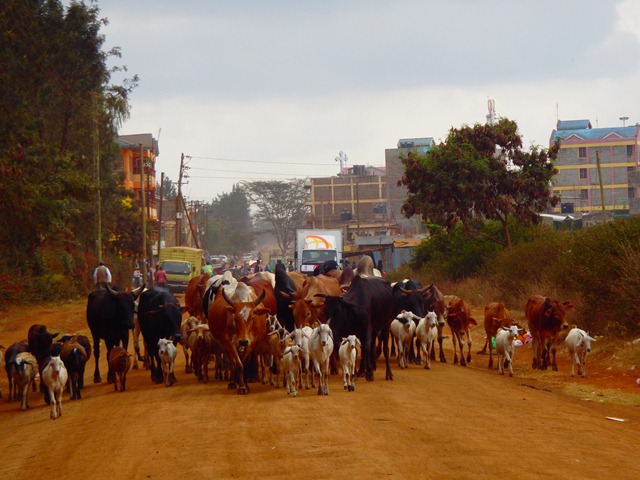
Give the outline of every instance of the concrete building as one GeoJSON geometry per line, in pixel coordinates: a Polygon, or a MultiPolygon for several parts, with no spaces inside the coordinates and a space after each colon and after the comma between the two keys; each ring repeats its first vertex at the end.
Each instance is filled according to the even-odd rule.
{"type": "Polygon", "coordinates": [[[154,221],[158,221],[158,208],[156,198],[156,173],[155,168],[156,158],[159,154],[158,141],[152,137],[152,134],[121,135],[116,138],[119,145],[122,162],[116,165],[115,172],[117,182],[126,189],[134,191],[138,202],[141,203],[142,182],[144,182],[145,200],[147,219],[154,221]],[[140,161],[141,152],[142,152],[144,171],[141,179],[141,168],[140,161]]]}
{"type": "Polygon", "coordinates": [[[556,138],[562,142],[556,163],[559,172],[554,178],[554,192],[560,196],[561,201],[553,213],[571,214],[578,213],[588,217],[602,218],[602,209],[603,203],[608,218],[623,217],[638,210],[638,167],[639,163],[638,148],[640,132],[640,125],[599,128],[593,128],[590,120],[578,120],[564,121],[558,120],[557,125],[550,138],[551,144],[556,138]]]}
{"type": "Polygon", "coordinates": [[[385,150],[386,181],[389,186],[388,191],[388,201],[387,208],[389,212],[390,224],[395,225],[395,231],[400,234],[411,235],[425,233],[421,231],[421,219],[418,215],[407,219],[401,212],[401,207],[407,196],[407,191],[405,186],[397,186],[404,173],[404,166],[400,159],[402,155],[405,156],[411,151],[415,151],[423,155],[436,145],[432,137],[425,137],[423,138],[414,138],[400,139],[397,144],[397,148],[385,150]]]}

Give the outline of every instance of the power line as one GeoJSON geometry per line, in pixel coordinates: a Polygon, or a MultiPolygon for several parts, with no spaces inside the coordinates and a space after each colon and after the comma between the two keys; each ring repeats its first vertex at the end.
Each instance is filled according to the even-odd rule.
{"type": "Polygon", "coordinates": [[[228,158],[210,157],[191,156],[190,158],[196,159],[215,160],[234,162],[246,162],[250,163],[271,164],[290,165],[315,166],[322,166],[331,167],[332,165],[328,163],[311,163],[303,162],[305,163],[297,162],[279,162],[275,161],[255,160],[232,159],[228,158]]]}

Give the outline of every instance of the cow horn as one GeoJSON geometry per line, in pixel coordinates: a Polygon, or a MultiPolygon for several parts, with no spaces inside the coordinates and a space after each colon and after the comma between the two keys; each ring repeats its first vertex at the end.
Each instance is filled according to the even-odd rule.
{"type": "Polygon", "coordinates": [[[117,293],[119,293],[108,285],[107,286],[107,290],[111,296],[117,296],[117,293]]]}
{"type": "Polygon", "coordinates": [[[253,302],[254,306],[256,306],[261,303],[265,296],[266,292],[266,290],[263,290],[261,295],[253,302]]]}
{"type": "Polygon", "coordinates": [[[228,297],[224,288],[222,288],[222,295],[224,299],[230,306],[234,306],[234,302],[228,297]]]}
{"type": "Polygon", "coordinates": [[[131,291],[133,295],[135,301],[144,290],[146,285],[147,284],[143,284],[143,285],[131,291]]]}

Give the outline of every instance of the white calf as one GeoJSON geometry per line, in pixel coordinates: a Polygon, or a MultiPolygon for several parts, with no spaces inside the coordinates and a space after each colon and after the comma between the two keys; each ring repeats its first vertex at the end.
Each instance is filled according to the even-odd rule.
{"type": "Polygon", "coordinates": [[[403,311],[391,322],[390,329],[391,333],[397,341],[398,347],[398,364],[399,368],[408,368],[408,352],[415,332],[416,326],[414,319],[416,316],[411,312],[403,311]]]}
{"type": "MultiPolygon", "coordinates": [[[[305,387],[305,389],[310,389],[310,368],[309,345],[309,339],[313,333],[313,329],[311,327],[305,326],[301,328],[296,328],[287,336],[292,339],[294,345],[296,345],[301,348],[302,364],[300,376],[300,385],[305,387]]],[[[313,383],[314,388],[316,383],[313,380],[313,375],[311,375],[311,379],[313,383]]]]}
{"type": "Polygon", "coordinates": [[[165,386],[172,386],[175,380],[174,367],[174,363],[177,353],[177,349],[172,340],[161,338],[158,342],[158,351],[161,363],[164,379],[165,386]]]}
{"type": "Polygon", "coordinates": [[[314,377],[317,372],[319,377],[318,390],[318,395],[329,395],[328,385],[329,365],[334,346],[331,329],[328,323],[326,324],[321,324],[314,329],[309,341],[309,356],[314,365],[314,377]]]}
{"type": "Polygon", "coordinates": [[[341,366],[343,371],[344,389],[350,391],[354,391],[355,387],[354,383],[357,352],[356,345],[362,346],[360,340],[354,335],[350,335],[343,339],[339,348],[339,355],[341,366]]]}
{"type": "Polygon", "coordinates": [[[47,365],[43,370],[42,375],[42,380],[49,394],[51,409],[50,418],[55,419],[62,415],[61,408],[61,399],[68,377],[67,371],[62,360],[61,360],[59,356],[53,356],[47,365]]]}
{"type": "Polygon", "coordinates": [[[513,377],[513,372],[514,342],[522,330],[517,327],[517,325],[512,325],[509,327],[503,327],[497,332],[495,337],[496,345],[498,369],[500,375],[504,375],[504,367],[508,365],[509,371],[509,376],[513,377]]]}
{"type": "Polygon", "coordinates": [[[416,328],[416,337],[420,345],[425,360],[424,367],[426,369],[430,369],[431,353],[433,351],[434,343],[438,335],[438,321],[437,314],[431,310],[424,318],[419,318],[419,322],[416,328]]]}
{"type": "Polygon", "coordinates": [[[302,363],[300,358],[302,351],[300,347],[296,345],[286,347],[280,361],[280,368],[284,377],[283,382],[286,387],[287,395],[292,394],[295,398],[298,393],[298,382],[302,363]]]}
{"type": "Polygon", "coordinates": [[[578,374],[582,376],[583,378],[586,377],[586,365],[587,353],[590,352],[590,345],[591,341],[597,341],[589,335],[587,332],[574,326],[569,332],[565,340],[565,344],[567,345],[572,361],[572,377],[575,373],[575,364],[578,363],[578,374]]]}

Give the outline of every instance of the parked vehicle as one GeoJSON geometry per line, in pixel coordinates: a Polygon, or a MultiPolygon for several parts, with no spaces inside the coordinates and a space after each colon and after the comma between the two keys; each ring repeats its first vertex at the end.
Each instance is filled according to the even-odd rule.
{"type": "Polygon", "coordinates": [[[203,264],[202,249],[187,247],[168,247],[160,250],[159,257],[159,264],[166,273],[167,277],[167,286],[171,291],[178,292],[182,292],[186,291],[187,285],[192,278],[200,274],[203,264]]]}
{"type": "Polygon", "coordinates": [[[316,267],[327,261],[334,261],[341,266],[343,257],[343,234],[341,229],[301,229],[296,231],[296,249],[294,255],[296,270],[307,275],[312,275],[316,267]]]}

